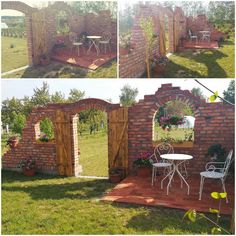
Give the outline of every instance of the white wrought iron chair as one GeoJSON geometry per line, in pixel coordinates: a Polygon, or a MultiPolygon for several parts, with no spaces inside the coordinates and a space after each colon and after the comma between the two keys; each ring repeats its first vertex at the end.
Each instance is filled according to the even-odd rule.
{"type": "Polygon", "coordinates": [[[211,32],[209,31],[205,31],[202,36],[201,41],[206,41],[210,42],[211,38],[211,32]]]}
{"type": "Polygon", "coordinates": [[[99,45],[104,45],[104,50],[106,55],[107,47],[108,44],[109,48],[109,49],[111,53],[111,48],[110,43],[111,37],[112,37],[110,32],[103,32],[101,40],[99,41],[99,45]]]}
{"type": "MultiPolygon", "coordinates": [[[[225,161],[226,162],[208,162],[205,167],[206,171],[200,173],[201,178],[200,185],[199,196],[199,200],[201,200],[202,196],[203,187],[205,178],[216,179],[220,179],[222,183],[223,191],[226,192],[225,184],[225,180],[227,176],[230,165],[232,161],[233,150],[230,150],[230,151],[225,161]],[[220,166],[222,167],[219,167],[220,166]]],[[[226,203],[228,203],[228,199],[226,195],[226,203]]]]}
{"type": "Polygon", "coordinates": [[[149,158],[152,163],[152,184],[151,182],[152,186],[156,180],[157,170],[160,168],[164,168],[164,171],[168,170],[169,172],[171,169],[172,165],[173,164],[169,162],[160,158],[160,155],[165,154],[167,154],[174,153],[174,149],[171,144],[164,142],[159,144],[155,147],[154,152],[149,158]]]}
{"type": "Polygon", "coordinates": [[[78,48],[77,49],[77,53],[79,57],[80,55],[80,46],[83,46],[83,42],[79,42],[77,36],[78,35],[74,32],[70,32],[69,35],[69,40],[71,43],[71,54],[74,47],[78,48]]]}
{"type": "Polygon", "coordinates": [[[197,43],[198,41],[198,36],[197,35],[193,35],[192,31],[189,29],[189,37],[191,42],[194,38],[196,41],[197,43]]]}

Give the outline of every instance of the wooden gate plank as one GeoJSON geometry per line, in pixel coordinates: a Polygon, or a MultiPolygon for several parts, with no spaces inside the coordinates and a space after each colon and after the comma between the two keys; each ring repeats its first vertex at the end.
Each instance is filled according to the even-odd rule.
{"type": "Polygon", "coordinates": [[[109,167],[109,171],[113,168],[120,168],[124,169],[125,173],[126,174],[127,174],[128,166],[128,108],[123,108],[123,107],[112,111],[108,113],[109,128],[108,137],[108,145],[109,167]]]}
{"type": "Polygon", "coordinates": [[[58,169],[59,175],[73,176],[72,159],[72,140],[70,122],[70,116],[64,112],[60,110],[56,110],[55,129],[55,133],[57,160],[58,169]]]}

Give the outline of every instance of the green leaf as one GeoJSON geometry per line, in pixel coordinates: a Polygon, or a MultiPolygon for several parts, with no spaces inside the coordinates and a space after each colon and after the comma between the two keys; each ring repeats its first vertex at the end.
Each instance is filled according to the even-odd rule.
{"type": "Polygon", "coordinates": [[[184,216],[183,219],[187,216],[191,222],[195,222],[196,221],[197,213],[196,215],[196,210],[195,209],[191,209],[187,211],[184,216]]]}
{"type": "Polygon", "coordinates": [[[210,213],[217,213],[215,214],[219,213],[219,210],[215,209],[209,208],[210,213]]]}
{"type": "Polygon", "coordinates": [[[224,193],[219,193],[219,194],[222,199],[226,198],[227,194],[226,192],[222,192],[224,193]]]}
{"type": "Polygon", "coordinates": [[[212,192],[211,195],[211,197],[215,199],[219,199],[220,198],[220,194],[217,192],[212,192]]]}
{"type": "Polygon", "coordinates": [[[218,97],[218,92],[217,90],[214,94],[215,97],[218,97]]]}
{"type": "Polygon", "coordinates": [[[221,229],[217,227],[213,227],[211,230],[212,235],[213,234],[217,234],[221,233],[221,229]]]}

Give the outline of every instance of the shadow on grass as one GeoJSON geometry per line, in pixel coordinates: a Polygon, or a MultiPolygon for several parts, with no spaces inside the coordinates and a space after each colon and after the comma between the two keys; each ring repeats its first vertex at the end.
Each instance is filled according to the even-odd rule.
{"type": "MultiPolygon", "coordinates": [[[[224,78],[228,77],[226,72],[224,68],[216,61],[218,61],[223,58],[228,57],[228,55],[224,53],[219,49],[215,50],[215,49],[210,50],[204,49],[199,49],[195,50],[187,50],[183,52],[175,54],[179,57],[186,58],[192,60],[193,65],[193,67],[195,63],[201,64],[206,66],[207,70],[207,74],[204,75],[185,67],[184,64],[178,64],[176,63],[172,60],[169,62],[163,75],[163,77],[168,78],[174,77],[175,78],[179,78],[184,77],[182,78],[190,77],[199,78],[203,77],[212,78],[224,78]],[[177,73],[182,70],[182,74],[177,73]]],[[[227,45],[233,45],[235,44],[231,41],[226,41],[222,43],[220,47],[222,48],[227,45]]]]}
{"type": "MultiPolygon", "coordinates": [[[[152,232],[157,230],[165,234],[203,234],[210,233],[212,227],[214,227],[210,223],[203,219],[199,220],[195,223],[190,222],[187,218],[183,220],[183,217],[186,211],[177,209],[168,208],[160,206],[154,207],[150,207],[135,205],[130,205],[122,203],[113,203],[113,207],[128,209],[132,208],[133,209],[140,209],[140,213],[130,218],[126,225],[127,228],[131,228],[140,234],[148,234],[148,232],[152,232]]],[[[229,230],[230,224],[230,216],[221,216],[220,225],[229,230]]],[[[213,220],[216,219],[214,214],[205,214],[213,220]]]]}
{"type": "Polygon", "coordinates": [[[48,176],[38,175],[31,177],[25,177],[18,173],[13,173],[7,172],[9,173],[4,172],[2,180],[2,191],[17,192],[24,192],[28,194],[35,200],[52,199],[57,200],[66,198],[71,199],[88,199],[101,197],[106,191],[115,185],[111,184],[106,180],[92,180],[78,179],[74,178],[70,181],[71,178],[64,178],[56,176],[48,176]],[[20,186],[8,186],[4,184],[18,181],[22,181],[20,182],[28,181],[29,183],[25,183],[20,186]],[[49,180],[47,184],[42,184],[42,182],[35,182],[39,180],[45,180],[45,181],[49,180]],[[57,180],[57,183],[51,183],[50,180],[57,180]],[[33,184],[30,184],[30,182],[33,181],[33,184]]]}

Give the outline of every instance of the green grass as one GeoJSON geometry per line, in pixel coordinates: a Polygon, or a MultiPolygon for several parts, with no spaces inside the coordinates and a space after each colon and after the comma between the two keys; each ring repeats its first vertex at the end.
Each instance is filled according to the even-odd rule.
{"type": "MultiPolygon", "coordinates": [[[[103,203],[98,200],[102,196],[114,186],[105,180],[79,179],[74,177],[66,178],[43,175],[38,174],[33,177],[25,177],[21,174],[15,173],[8,171],[2,171],[2,234],[205,234],[210,233],[211,226],[203,220],[193,223],[183,219],[184,211],[158,207],[151,208],[124,204],[113,204],[103,203]]],[[[224,227],[229,227],[229,218],[222,217],[221,221],[224,227]]]]}
{"type": "Polygon", "coordinates": [[[235,78],[235,68],[234,40],[235,39],[231,38],[220,44],[222,46],[216,50],[189,50],[179,53],[175,53],[169,58],[170,60],[162,77],[169,78],[193,78],[191,77],[199,78],[203,77],[214,78],[235,78]]]}
{"type": "Polygon", "coordinates": [[[2,72],[10,71],[11,70],[24,66],[28,65],[28,60],[27,43],[26,38],[3,37],[2,37],[2,63],[2,72]],[[13,49],[9,46],[14,45],[13,49]]]}
{"type": "Polygon", "coordinates": [[[193,132],[193,129],[172,128],[170,131],[164,130],[159,126],[157,125],[155,125],[154,132],[154,140],[161,140],[167,137],[169,137],[173,138],[176,142],[187,141],[186,139],[185,141],[185,134],[188,134],[193,132]]]}
{"type": "MultiPolygon", "coordinates": [[[[83,68],[72,66],[65,64],[52,61],[48,66],[35,66],[27,68],[26,69],[2,76],[2,78],[117,78],[117,64],[116,60],[112,60],[103,66],[94,71],[83,68]]],[[[24,66],[28,64],[26,39],[17,38],[9,37],[2,37],[2,72],[4,72],[24,66]],[[11,43],[15,45],[15,47],[11,49],[10,47],[11,43]]]]}
{"type": "Polygon", "coordinates": [[[83,169],[82,175],[95,176],[108,176],[108,137],[106,133],[104,132],[94,134],[90,135],[89,134],[81,136],[78,137],[78,141],[81,154],[80,157],[80,164],[82,165],[83,169]]]}

